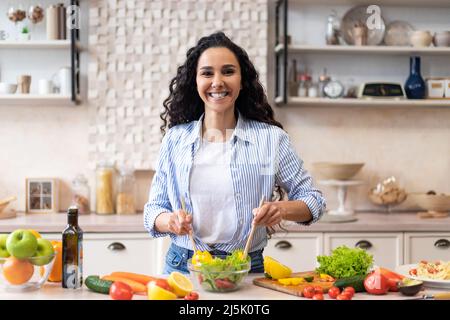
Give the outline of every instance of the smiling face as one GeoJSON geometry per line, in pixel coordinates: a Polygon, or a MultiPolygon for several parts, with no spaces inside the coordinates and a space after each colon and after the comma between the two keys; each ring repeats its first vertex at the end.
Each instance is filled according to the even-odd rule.
{"type": "Polygon", "coordinates": [[[241,87],[241,71],[239,63],[234,53],[228,49],[223,47],[211,48],[204,51],[199,58],[197,66],[197,73],[196,77],[197,89],[199,95],[205,104],[205,110],[212,110],[220,113],[224,113],[233,110],[236,99],[238,98],[241,87]]]}

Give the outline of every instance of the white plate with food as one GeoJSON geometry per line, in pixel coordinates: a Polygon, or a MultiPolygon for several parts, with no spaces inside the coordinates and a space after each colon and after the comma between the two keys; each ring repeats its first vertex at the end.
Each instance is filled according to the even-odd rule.
{"type": "Polygon", "coordinates": [[[409,278],[418,280],[423,281],[425,287],[442,288],[450,289],[450,261],[445,262],[443,261],[422,261],[414,264],[403,265],[396,268],[396,272],[409,278]]]}

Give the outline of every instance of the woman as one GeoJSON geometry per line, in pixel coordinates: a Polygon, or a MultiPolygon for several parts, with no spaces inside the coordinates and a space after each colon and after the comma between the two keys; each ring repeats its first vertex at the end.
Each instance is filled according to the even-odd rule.
{"type": "Polygon", "coordinates": [[[170,95],[164,102],[165,111],[161,115],[164,124],[161,128],[164,134],[157,166],[148,201],[144,210],[144,225],[152,237],[171,236],[172,244],[167,254],[164,273],[175,271],[188,273],[187,260],[193,256],[193,246],[189,239],[189,232],[193,232],[197,250],[208,251],[212,254],[228,254],[235,250],[244,248],[253,223],[256,229],[249,252],[251,259],[251,272],[264,272],[262,251],[267,243],[267,228],[279,223],[284,219],[308,225],[318,220],[324,211],[325,202],[320,191],[312,187],[312,179],[303,167],[303,162],[295,153],[290,143],[288,135],[274,118],[273,113],[254,67],[245,51],[220,32],[200,39],[196,46],[188,50],[186,62],[178,68],[176,77],[170,82],[170,95]],[[259,207],[261,197],[271,200],[274,189],[282,187],[287,193],[288,201],[265,202],[259,207]],[[184,200],[186,211],[181,210],[184,200]],[[167,124],[169,129],[165,135],[167,124]]]}

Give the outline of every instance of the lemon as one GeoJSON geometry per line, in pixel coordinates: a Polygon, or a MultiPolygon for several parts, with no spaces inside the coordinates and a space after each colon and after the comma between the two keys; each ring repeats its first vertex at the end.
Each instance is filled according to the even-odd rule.
{"type": "Polygon", "coordinates": [[[263,261],[265,273],[269,274],[273,279],[277,279],[288,278],[292,275],[292,270],[288,267],[282,264],[276,260],[268,256],[264,256],[264,263],[263,261]]]}
{"type": "Polygon", "coordinates": [[[190,293],[193,289],[193,285],[191,281],[185,276],[182,273],[178,272],[172,272],[169,276],[167,280],[174,292],[178,297],[183,297],[190,293]]]}
{"type": "Polygon", "coordinates": [[[177,299],[177,295],[173,293],[158,286],[153,282],[148,283],[148,300],[173,300],[177,299]]]}

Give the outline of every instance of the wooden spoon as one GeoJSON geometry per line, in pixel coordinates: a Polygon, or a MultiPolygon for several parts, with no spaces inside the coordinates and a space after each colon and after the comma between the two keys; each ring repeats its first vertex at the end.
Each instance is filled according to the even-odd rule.
{"type": "MultiPolygon", "coordinates": [[[[192,229],[189,233],[189,236],[193,247],[194,255],[197,251],[195,243],[193,236],[193,231],[192,229]]],[[[186,212],[185,201],[184,197],[182,195],[181,200],[182,210],[186,212]]]]}
{"type": "MultiPolygon", "coordinates": [[[[252,223],[252,227],[246,244],[243,255],[243,259],[245,260],[247,258],[248,252],[249,251],[253,236],[256,228],[255,229],[255,224],[252,223]]],[[[263,195],[259,204],[259,208],[261,208],[264,202],[265,198],[265,196],[263,195]]]]}

